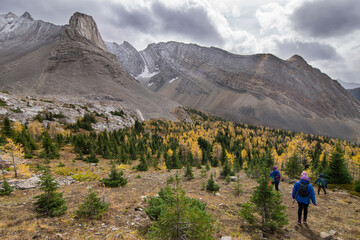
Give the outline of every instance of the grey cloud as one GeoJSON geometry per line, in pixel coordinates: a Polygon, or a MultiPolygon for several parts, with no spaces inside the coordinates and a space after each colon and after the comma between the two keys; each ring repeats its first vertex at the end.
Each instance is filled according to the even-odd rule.
{"type": "Polygon", "coordinates": [[[153,3],[151,8],[155,16],[158,18],[162,33],[163,32],[168,32],[187,36],[195,40],[203,42],[220,44],[224,41],[214,25],[212,24],[210,19],[207,14],[205,9],[199,6],[189,5],[191,6],[185,6],[181,9],[176,9],[168,8],[160,2],[153,3]]]}
{"type": "Polygon", "coordinates": [[[290,18],[293,24],[293,28],[297,31],[304,32],[312,36],[319,37],[326,37],[337,36],[349,33],[357,29],[360,29],[360,0],[320,0],[316,1],[306,2],[296,10],[290,18]]]}
{"type": "Polygon", "coordinates": [[[125,28],[131,28],[140,32],[147,33],[153,31],[155,26],[155,22],[152,16],[152,14],[147,8],[143,7],[138,8],[133,10],[128,10],[122,5],[114,5],[110,7],[112,14],[108,16],[108,20],[116,27],[125,28]]]}
{"type": "Polygon", "coordinates": [[[288,41],[277,42],[277,49],[278,54],[282,57],[289,57],[295,54],[301,55],[308,60],[323,60],[338,59],[342,57],[337,53],[335,48],[330,45],[316,42],[308,42],[292,41],[288,41]]]}

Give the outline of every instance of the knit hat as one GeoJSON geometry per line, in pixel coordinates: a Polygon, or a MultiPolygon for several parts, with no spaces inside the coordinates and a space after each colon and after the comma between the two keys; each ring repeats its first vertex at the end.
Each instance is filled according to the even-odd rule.
{"type": "Polygon", "coordinates": [[[301,174],[301,178],[303,176],[308,176],[308,175],[304,170],[301,174]]]}
{"type": "Polygon", "coordinates": [[[273,170],[276,170],[277,168],[277,166],[275,166],[274,165],[273,170]]]}
{"type": "Polygon", "coordinates": [[[306,175],[303,176],[302,175],[300,179],[303,180],[310,182],[311,182],[311,179],[306,175]]]}

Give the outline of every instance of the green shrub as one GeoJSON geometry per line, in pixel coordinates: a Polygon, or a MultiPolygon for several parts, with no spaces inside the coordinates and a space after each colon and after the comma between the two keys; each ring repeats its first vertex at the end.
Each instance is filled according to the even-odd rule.
{"type": "Polygon", "coordinates": [[[207,184],[206,186],[206,190],[210,192],[214,192],[219,191],[220,187],[219,185],[215,184],[214,179],[213,181],[213,176],[211,173],[210,179],[209,179],[207,184]]]}
{"type": "Polygon", "coordinates": [[[360,180],[356,180],[358,181],[355,181],[354,188],[356,192],[360,193],[360,180]]]}
{"type": "Polygon", "coordinates": [[[91,153],[93,154],[89,154],[91,155],[82,159],[82,160],[88,163],[98,163],[99,161],[100,160],[96,157],[95,153],[91,153]]]}
{"type": "Polygon", "coordinates": [[[0,100],[0,107],[3,107],[7,105],[6,102],[1,99],[0,100]]]}
{"type": "Polygon", "coordinates": [[[150,217],[150,219],[155,221],[151,227],[148,236],[152,239],[215,239],[213,236],[215,230],[213,226],[214,221],[209,214],[207,214],[205,210],[206,204],[201,203],[199,200],[191,198],[185,196],[185,191],[180,186],[180,180],[177,176],[175,189],[167,186],[158,193],[159,197],[151,197],[148,202],[148,206],[145,210],[146,214],[150,217]]]}
{"type": "Polygon", "coordinates": [[[13,189],[10,185],[6,180],[4,176],[3,178],[3,182],[0,188],[0,196],[9,196],[13,190],[13,189]]]}
{"type": "Polygon", "coordinates": [[[142,155],[140,158],[140,162],[138,166],[135,168],[139,171],[147,171],[148,169],[148,165],[146,160],[144,156],[142,155]]]}
{"type": "Polygon", "coordinates": [[[100,218],[106,211],[107,213],[110,203],[108,203],[102,202],[100,198],[96,192],[92,191],[91,187],[87,196],[85,199],[84,203],[78,205],[78,209],[75,211],[76,217],[81,218],[85,218],[83,217],[90,218],[100,218]]]}
{"type": "Polygon", "coordinates": [[[59,167],[55,168],[54,172],[59,175],[66,176],[70,176],[71,174],[71,169],[70,169],[66,167],[59,167]]]}
{"type": "Polygon", "coordinates": [[[262,230],[269,229],[272,231],[282,227],[288,223],[287,217],[285,212],[286,208],[281,202],[281,195],[278,191],[274,191],[272,187],[268,187],[269,177],[269,172],[265,167],[261,171],[260,177],[257,181],[259,185],[253,189],[255,189],[251,197],[250,196],[250,201],[243,204],[241,209],[240,214],[243,218],[251,224],[256,225],[256,219],[261,219],[261,226],[262,230]],[[253,214],[256,214],[260,217],[258,218],[253,214]]]}
{"type": "Polygon", "coordinates": [[[34,197],[36,199],[35,206],[35,211],[41,214],[41,215],[53,217],[63,215],[67,210],[66,201],[63,197],[63,192],[59,193],[55,191],[58,189],[57,185],[58,185],[48,171],[44,171],[44,172],[40,177],[40,187],[45,193],[38,195],[34,197]]]}
{"type": "Polygon", "coordinates": [[[109,175],[109,178],[104,178],[99,181],[104,184],[107,187],[117,187],[124,186],[127,182],[127,178],[126,180],[123,176],[123,172],[120,170],[121,171],[117,171],[115,165],[113,165],[111,171],[109,175]]]}
{"type": "Polygon", "coordinates": [[[78,173],[72,176],[76,181],[83,182],[88,182],[95,181],[99,179],[99,176],[96,174],[92,172],[86,172],[84,173],[78,173]]]}
{"type": "Polygon", "coordinates": [[[194,176],[191,165],[188,163],[186,168],[185,171],[184,177],[185,177],[189,180],[194,179],[194,176]]]}

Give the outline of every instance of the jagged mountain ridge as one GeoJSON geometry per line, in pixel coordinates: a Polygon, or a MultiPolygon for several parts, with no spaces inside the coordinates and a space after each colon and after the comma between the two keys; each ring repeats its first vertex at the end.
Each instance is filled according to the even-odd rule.
{"type": "MultiPolygon", "coordinates": [[[[313,68],[301,57],[296,55],[287,60],[283,60],[270,54],[242,55],[236,55],[214,47],[202,47],[195,44],[187,44],[175,42],[151,44],[145,49],[135,53],[137,60],[140,53],[142,61],[140,66],[143,72],[148,69],[148,79],[138,79],[152,90],[168,97],[182,104],[210,112],[228,120],[325,135],[355,140],[359,140],[360,130],[360,105],[339,83],[317,69],[313,68]]],[[[118,57],[126,70],[136,78],[142,75],[138,70],[131,66],[133,47],[127,43],[114,50],[110,48],[118,57]]]]}
{"type": "Polygon", "coordinates": [[[114,101],[127,108],[131,107],[140,111],[140,115],[146,119],[160,117],[175,119],[171,112],[173,108],[179,105],[148,90],[122,68],[115,55],[108,51],[92,17],[81,13],[76,13],[70,18],[69,25],[59,26],[32,19],[28,12],[19,18],[12,14],[0,15],[0,37],[1,41],[0,50],[0,82],[3,90],[22,95],[37,95],[83,97],[93,99],[114,101]]]}

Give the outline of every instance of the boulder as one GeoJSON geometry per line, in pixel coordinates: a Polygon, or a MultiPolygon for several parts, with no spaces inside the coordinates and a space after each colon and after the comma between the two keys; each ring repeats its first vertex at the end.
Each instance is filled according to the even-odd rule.
{"type": "Polygon", "coordinates": [[[221,240],[232,240],[232,237],[228,236],[223,236],[222,235],[221,240]]]}
{"type": "Polygon", "coordinates": [[[335,230],[331,230],[327,233],[328,232],[321,232],[320,235],[322,239],[332,239],[333,237],[337,232],[335,230]]]}

